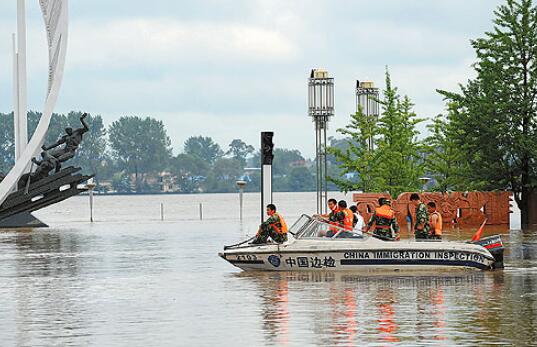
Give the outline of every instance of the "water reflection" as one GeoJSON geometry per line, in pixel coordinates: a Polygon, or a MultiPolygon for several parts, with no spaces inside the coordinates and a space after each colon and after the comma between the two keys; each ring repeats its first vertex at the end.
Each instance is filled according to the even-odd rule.
{"type": "Polygon", "coordinates": [[[288,303],[288,282],[287,278],[280,276],[276,276],[271,283],[272,285],[262,291],[261,297],[262,299],[262,324],[268,340],[276,343],[280,345],[288,345],[288,324],[289,320],[288,303]]]}
{"type": "Polygon", "coordinates": [[[58,340],[64,345],[72,345],[76,342],[70,339],[70,335],[76,338],[78,344],[81,340],[77,330],[88,326],[84,320],[86,308],[78,299],[76,288],[73,288],[73,278],[79,275],[79,240],[75,233],[68,236],[54,233],[17,232],[1,240],[3,249],[14,261],[5,263],[14,275],[11,280],[5,283],[3,292],[8,291],[13,294],[14,314],[16,322],[25,322],[25,324],[16,324],[15,339],[18,346],[32,345],[35,340],[44,336],[62,336],[58,340]]]}
{"type": "Polygon", "coordinates": [[[396,334],[398,326],[395,320],[395,316],[394,303],[396,302],[394,290],[391,288],[381,288],[378,292],[375,302],[378,309],[378,313],[379,317],[378,319],[379,325],[378,329],[380,333],[379,337],[383,340],[389,342],[398,342],[399,340],[396,334]]]}
{"type": "Polygon", "coordinates": [[[492,328],[501,322],[504,301],[498,299],[505,296],[503,288],[503,273],[468,272],[446,273],[441,276],[430,273],[423,273],[403,276],[390,274],[358,275],[347,273],[252,273],[243,272],[233,275],[252,282],[259,296],[263,298],[260,309],[263,327],[268,341],[284,345],[291,341],[300,340],[301,329],[296,329],[294,322],[313,329],[314,338],[319,344],[354,345],[360,342],[385,343],[420,341],[436,341],[450,344],[477,335],[484,341],[494,338],[502,338],[502,331],[492,328]],[[479,331],[488,331],[488,336],[480,335],[479,331]]]}
{"type": "Polygon", "coordinates": [[[446,307],[444,301],[444,297],[443,288],[439,288],[436,291],[434,288],[430,290],[430,294],[432,306],[432,325],[436,332],[434,336],[434,340],[446,340],[447,338],[445,330],[446,322],[445,324],[446,307]]]}

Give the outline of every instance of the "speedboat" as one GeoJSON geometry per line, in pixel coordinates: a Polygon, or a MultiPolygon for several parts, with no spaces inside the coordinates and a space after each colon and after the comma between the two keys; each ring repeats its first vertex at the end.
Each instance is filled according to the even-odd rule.
{"type": "Polygon", "coordinates": [[[245,271],[302,271],[306,270],[343,271],[427,270],[472,269],[489,270],[503,268],[503,244],[500,235],[491,236],[475,241],[406,240],[398,241],[384,240],[373,235],[349,231],[334,225],[329,224],[319,218],[302,215],[289,230],[287,242],[281,243],[252,244],[250,239],[234,245],[224,247],[224,251],[218,255],[233,265],[245,271]]]}

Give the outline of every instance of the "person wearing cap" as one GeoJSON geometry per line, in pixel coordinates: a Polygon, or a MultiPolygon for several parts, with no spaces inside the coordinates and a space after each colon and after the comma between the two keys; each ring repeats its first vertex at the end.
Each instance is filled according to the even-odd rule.
{"type": "Polygon", "coordinates": [[[395,217],[395,212],[391,208],[391,200],[384,198],[378,199],[379,207],[375,209],[374,213],[371,217],[367,226],[365,232],[369,232],[369,231],[374,225],[374,229],[373,234],[384,240],[391,240],[391,241],[400,239],[399,232],[400,228],[395,217]]]}

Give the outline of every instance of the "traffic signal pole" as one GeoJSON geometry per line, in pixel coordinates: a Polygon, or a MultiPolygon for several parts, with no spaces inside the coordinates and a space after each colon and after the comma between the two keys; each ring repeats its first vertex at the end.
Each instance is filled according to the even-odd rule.
{"type": "Polygon", "coordinates": [[[272,132],[261,132],[261,222],[265,221],[265,210],[267,205],[272,203],[272,172],[273,150],[274,145],[272,141],[274,133],[272,132]]]}

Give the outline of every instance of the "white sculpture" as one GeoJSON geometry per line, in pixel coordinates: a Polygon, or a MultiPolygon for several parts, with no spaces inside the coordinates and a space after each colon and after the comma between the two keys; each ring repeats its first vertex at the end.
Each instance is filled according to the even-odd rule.
{"type": "Polygon", "coordinates": [[[25,30],[25,11],[24,0],[18,0],[18,35],[17,39],[18,47],[16,47],[14,38],[14,49],[17,48],[14,55],[14,102],[16,161],[14,166],[0,183],[0,206],[16,186],[18,180],[27,170],[32,158],[39,153],[47,133],[54,106],[58,96],[63,74],[67,44],[68,20],[68,0],[39,0],[45,24],[47,36],[49,53],[49,72],[48,85],[42,117],[29,143],[26,144],[27,140],[26,124],[27,120],[26,99],[26,83],[25,30]]]}

